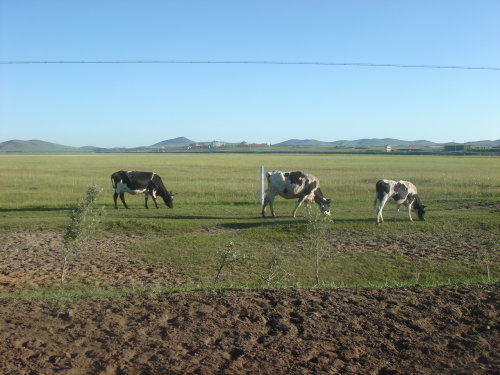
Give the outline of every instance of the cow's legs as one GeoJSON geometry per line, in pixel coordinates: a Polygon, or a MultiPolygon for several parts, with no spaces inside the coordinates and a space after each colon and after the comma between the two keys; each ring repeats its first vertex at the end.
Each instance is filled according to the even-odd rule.
{"type": "Polygon", "coordinates": [[[154,202],[157,209],[159,208],[156,198],[153,194],[152,196],[153,202],[154,202]]]}
{"type": "Polygon", "coordinates": [[[274,198],[272,198],[269,203],[271,214],[272,217],[276,217],[274,209],[274,198]]]}
{"type": "Polygon", "coordinates": [[[159,207],[156,198],[156,191],[153,184],[151,182],[148,186],[148,187],[145,192],[146,200],[146,208],[148,208],[147,204],[148,196],[150,195],[152,198],[155,205],[158,210],[159,207]]]}
{"type": "Polygon", "coordinates": [[[266,206],[267,206],[269,202],[268,203],[267,194],[265,198],[264,197],[264,202],[262,206],[261,216],[265,217],[265,212],[266,206]]]}
{"type": "Polygon", "coordinates": [[[150,194],[152,198],[155,205],[157,209],[159,208],[154,191],[147,191],[145,194],[145,207],[148,208],[148,200],[150,194]]]}
{"type": "Polygon", "coordinates": [[[274,196],[271,194],[267,193],[265,197],[263,206],[262,207],[262,216],[265,217],[265,210],[268,204],[270,206],[271,214],[274,218],[275,216],[273,205],[274,196]]]}
{"type": "Polygon", "coordinates": [[[156,197],[153,191],[151,194],[151,196],[155,205],[157,209],[159,208],[156,197]]]}
{"type": "Polygon", "coordinates": [[[113,195],[114,202],[115,208],[116,209],[118,209],[117,202],[118,194],[116,191],[113,195]]]}
{"type": "Polygon", "coordinates": [[[298,201],[292,213],[292,214],[294,218],[296,217],[296,213],[301,204],[307,199],[307,195],[306,197],[304,197],[298,200],[298,201]]]}
{"type": "Polygon", "coordinates": [[[409,220],[412,221],[413,221],[411,214],[411,213],[413,202],[409,203],[411,204],[408,204],[407,208],[407,212],[409,220]]]}
{"type": "Polygon", "coordinates": [[[380,200],[377,199],[377,208],[376,206],[377,215],[376,220],[377,224],[378,224],[384,221],[383,216],[383,209],[388,199],[388,196],[386,195],[380,200]]]}
{"type": "Polygon", "coordinates": [[[129,208],[126,203],[125,201],[124,194],[125,193],[120,193],[120,198],[122,202],[126,209],[128,209],[129,208]]]}

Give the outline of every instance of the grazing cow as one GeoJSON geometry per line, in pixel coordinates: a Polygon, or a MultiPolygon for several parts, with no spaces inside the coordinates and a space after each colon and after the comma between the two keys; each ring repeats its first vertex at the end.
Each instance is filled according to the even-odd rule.
{"type": "Polygon", "coordinates": [[[417,211],[420,220],[425,220],[425,206],[422,204],[414,184],[407,181],[399,181],[387,180],[379,180],[376,184],[376,198],[374,204],[376,207],[376,222],[379,223],[383,222],[382,210],[387,202],[392,202],[396,204],[393,221],[399,213],[400,204],[404,204],[407,208],[408,217],[410,221],[413,221],[411,215],[411,210],[413,209],[417,211]]]}
{"type": "Polygon", "coordinates": [[[113,195],[115,207],[117,210],[117,200],[118,194],[125,208],[129,209],[124,198],[124,193],[137,194],[145,193],[145,207],[148,208],[148,197],[150,194],[157,208],[159,208],[156,199],[156,195],[162,197],[168,207],[173,208],[173,198],[174,194],[169,193],[164,185],[160,176],[152,172],[122,171],[118,171],[111,175],[112,184],[115,191],[114,195],[113,195]]]}
{"type": "Polygon", "coordinates": [[[319,181],[315,176],[298,171],[292,172],[273,171],[266,173],[268,184],[268,188],[262,209],[262,216],[265,217],[265,208],[269,204],[272,216],[275,217],[273,206],[274,199],[277,194],[287,199],[299,199],[292,213],[293,217],[296,217],[296,211],[304,201],[308,206],[313,200],[318,204],[321,211],[325,216],[330,216],[330,207],[331,199],[324,198],[320,186],[319,181]]]}

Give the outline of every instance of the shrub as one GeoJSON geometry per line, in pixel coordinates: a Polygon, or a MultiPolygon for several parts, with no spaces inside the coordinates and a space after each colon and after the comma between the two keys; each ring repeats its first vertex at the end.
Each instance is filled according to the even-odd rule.
{"type": "Polygon", "coordinates": [[[87,189],[85,197],[81,199],[71,211],[69,216],[70,221],[65,230],[63,237],[63,261],[61,277],[61,285],[63,284],[65,276],[68,257],[80,248],[94,233],[104,213],[104,207],[97,209],[93,208],[99,194],[102,190],[96,185],[90,185],[87,189]]]}

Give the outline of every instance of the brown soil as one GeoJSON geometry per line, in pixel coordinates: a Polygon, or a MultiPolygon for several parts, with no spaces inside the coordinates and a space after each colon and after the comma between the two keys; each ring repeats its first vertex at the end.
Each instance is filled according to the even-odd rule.
{"type": "MultiPolygon", "coordinates": [[[[164,286],[169,288],[178,286],[182,276],[178,274],[170,267],[163,265],[154,265],[139,257],[132,254],[131,245],[142,238],[136,235],[104,235],[103,238],[93,239],[71,256],[68,263],[66,275],[66,283],[116,289],[121,288],[133,289],[142,288],[146,285],[164,286]]],[[[0,254],[5,257],[3,264],[0,264],[0,291],[18,291],[24,288],[48,287],[56,283],[61,278],[62,262],[62,237],[59,233],[41,230],[30,232],[10,233],[0,246],[0,254]]]]}
{"type": "MultiPolygon", "coordinates": [[[[257,291],[205,291],[171,294],[156,294],[63,300],[22,300],[0,299],[0,374],[346,374],[492,374],[500,372],[500,350],[499,285],[458,287],[257,291]]],[[[93,241],[71,260],[79,268],[68,270],[69,282],[118,288],[151,285],[177,286],[183,278],[166,265],[152,265],[139,257],[130,256],[129,245],[141,239],[136,236],[115,237],[110,235],[93,241]],[[99,251],[99,259],[94,256],[96,248],[108,251],[99,251]]],[[[53,265],[60,263],[60,234],[41,231],[11,233],[0,245],[0,292],[18,291],[25,287],[48,286],[58,279],[60,270],[53,265]]],[[[460,257],[474,249],[476,240],[460,241],[453,253],[440,251],[435,242],[433,248],[419,247],[413,256],[427,257],[434,249],[433,256],[460,257]]],[[[336,248],[348,250],[359,247],[360,243],[369,248],[370,239],[355,239],[345,232],[336,248]]],[[[405,249],[407,238],[386,238],[385,251],[391,252],[395,241],[399,241],[399,249],[405,249]]],[[[408,250],[416,244],[407,243],[408,250]]]]}
{"type": "Polygon", "coordinates": [[[456,288],[360,289],[265,291],[194,292],[186,293],[85,299],[66,303],[49,301],[17,300],[0,300],[1,329],[0,334],[0,373],[5,374],[306,374],[495,374],[500,370],[498,300],[498,286],[456,288]]]}
{"type": "MultiPolygon", "coordinates": [[[[480,260],[485,239],[481,234],[459,233],[414,233],[410,235],[407,233],[395,234],[397,233],[389,233],[375,234],[351,230],[336,231],[330,244],[335,254],[342,255],[352,255],[358,253],[369,251],[377,251],[384,254],[404,256],[411,259],[430,259],[472,261],[472,262],[480,260]]],[[[491,260],[495,262],[500,261],[498,248],[498,244],[493,244],[495,251],[492,251],[491,256],[496,258],[491,260]]]]}
{"type": "MultiPolygon", "coordinates": [[[[166,264],[153,264],[135,253],[133,244],[141,240],[140,236],[132,234],[105,234],[100,238],[91,240],[81,249],[70,257],[66,275],[66,283],[111,289],[139,289],[152,286],[173,288],[188,284],[192,285],[200,281],[166,264]]],[[[368,251],[376,251],[383,254],[404,256],[413,259],[452,259],[467,262],[476,262],[481,261],[484,238],[473,234],[460,234],[414,233],[414,235],[389,233],[374,234],[350,230],[335,231],[329,244],[331,250],[323,256],[353,255],[368,251]]],[[[61,275],[62,259],[62,237],[60,233],[40,229],[29,232],[12,232],[0,240],[0,253],[5,258],[0,265],[0,292],[13,292],[28,288],[47,287],[56,284],[61,275]]],[[[500,252],[497,245],[490,255],[492,264],[500,262],[500,252]]],[[[204,232],[217,233],[228,229],[212,228],[203,228],[204,232]]]]}

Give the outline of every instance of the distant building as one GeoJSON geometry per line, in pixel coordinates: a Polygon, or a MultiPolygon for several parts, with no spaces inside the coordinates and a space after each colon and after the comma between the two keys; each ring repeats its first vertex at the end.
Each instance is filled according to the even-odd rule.
{"type": "Polygon", "coordinates": [[[388,152],[388,153],[392,152],[392,148],[391,145],[387,145],[385,146],[386,148],[386,152],[388,152]]]}
{"type": "Polygon", "coordinates": [[[197,142],[189,145],[188,148],[194,148],[198,147],[199,148],[216,148],[225,146],[225,143],[223,142],[217,141],[214,141],[210,142],[197,142]]]}

